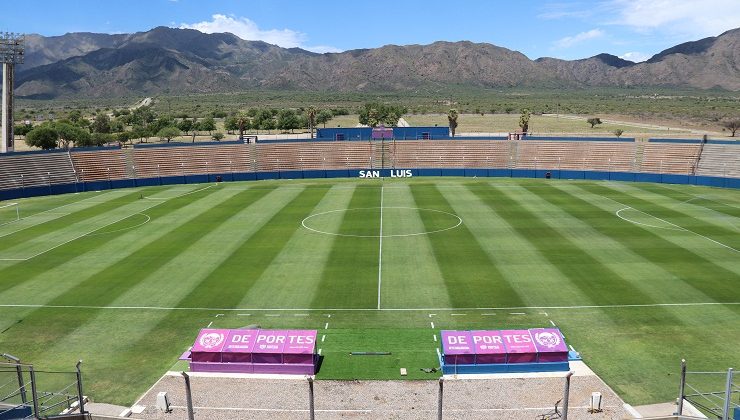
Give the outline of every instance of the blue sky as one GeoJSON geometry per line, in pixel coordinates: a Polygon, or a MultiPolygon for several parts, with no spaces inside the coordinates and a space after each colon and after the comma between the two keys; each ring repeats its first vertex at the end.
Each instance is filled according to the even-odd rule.
{"type": "Polygon", "coordinates": [[[5,7],[0,15],[0,31],[35,33],[50,36],[73,32],[127,33],[147,30],[157,26],[188,27],[207,32],[231,32],[245,39],[258,39],[285,47],[298,47],[321,52],[377,47],[388,44],[427,44],[438,40],[486,42],[521,52],[533,59],[546,56],[567,59],[585,58],[604,52],[638,61],[679,43],[717,35],[729,29],[740,27],[740,0],[692,0],[516,1],[432,0],[420,1],[282,0],[267,1],[257,0],[24,0],[5,7]]]}

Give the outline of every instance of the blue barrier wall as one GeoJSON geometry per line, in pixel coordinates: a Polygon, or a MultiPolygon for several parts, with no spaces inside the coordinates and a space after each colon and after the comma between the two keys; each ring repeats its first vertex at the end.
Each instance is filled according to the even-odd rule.
{"type": "Polygon", "coordinates": [[[521,139],[524,140],[535,140],[558,141],[580,141],[589,142],[593,141],[600,142],[635,142],[635,138],[621,137],[578,137],[558,136],[554,137],[544,136],[526,136],[521,139]]]}
{"type": "Polygon", "coordinates": [[[434,168],[416,168],[412,169],[351,169],[302,171],[298,170],[259,172],[192,175],[72,183],[4,190],[0,190],[0,200],[10,200],[22,198],[69,193],[150,186],[216,182],[219,175],[222,182],[282,179],[356,178],[360,179],[377,178],[409,178],[423,176],[481,177],[534,178],[546,179],[599,180],[697,185],[701,186],[740,189],[740,178],[729,178],[687,175],[623,172],[581,171],[577,170],[536,169],[434,168]]]}

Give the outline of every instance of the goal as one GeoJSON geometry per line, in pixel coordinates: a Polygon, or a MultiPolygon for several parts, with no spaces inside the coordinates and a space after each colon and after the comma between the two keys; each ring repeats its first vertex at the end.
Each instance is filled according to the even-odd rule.
{"type": "Polygon", "coordinates": [[[0,203],[0,226],[10,223],[14,222],[20,219],[19,211],[19,207],[18,203],[0,203]]]}

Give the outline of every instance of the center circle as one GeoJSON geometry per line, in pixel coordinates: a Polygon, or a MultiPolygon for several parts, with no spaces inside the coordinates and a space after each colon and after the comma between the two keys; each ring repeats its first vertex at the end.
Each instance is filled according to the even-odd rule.
{"type": "Polygon", "coordinates": [[[432,209],[409,207],[385,207],[378,207],[339,209],[323,212],[310,215],[302,220],[301,225],[310,231],[327,235],[364,238],[373,238],[404,237],[424,235],[446,231],[459,227],[462,223],[462,219],[453,213],[432,209]],[[381,220],[383,225],[381,230],[381,220]]]}

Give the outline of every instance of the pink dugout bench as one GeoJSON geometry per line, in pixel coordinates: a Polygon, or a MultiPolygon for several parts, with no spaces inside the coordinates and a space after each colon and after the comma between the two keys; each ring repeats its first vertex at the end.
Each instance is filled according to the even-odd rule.
{"type": "Polygon", "coordinates": [[[315,375],[318,356],[315,352],[317,330],[312,330],[209,329],[202,329],[195,341],[190,353],[190,371],[197,372],[265,373],[315,375]]]}
{"type": "Polygon", "coordinates": [[[539,328],[526,330],[488,330],[466,331],[442,330],[441,334],[442,352],[440,356],[440,363],[445,374],[467,373],[495,373],[518,372],[569,371],[569,351],[562,334],[558,328],[539,328]]]}

